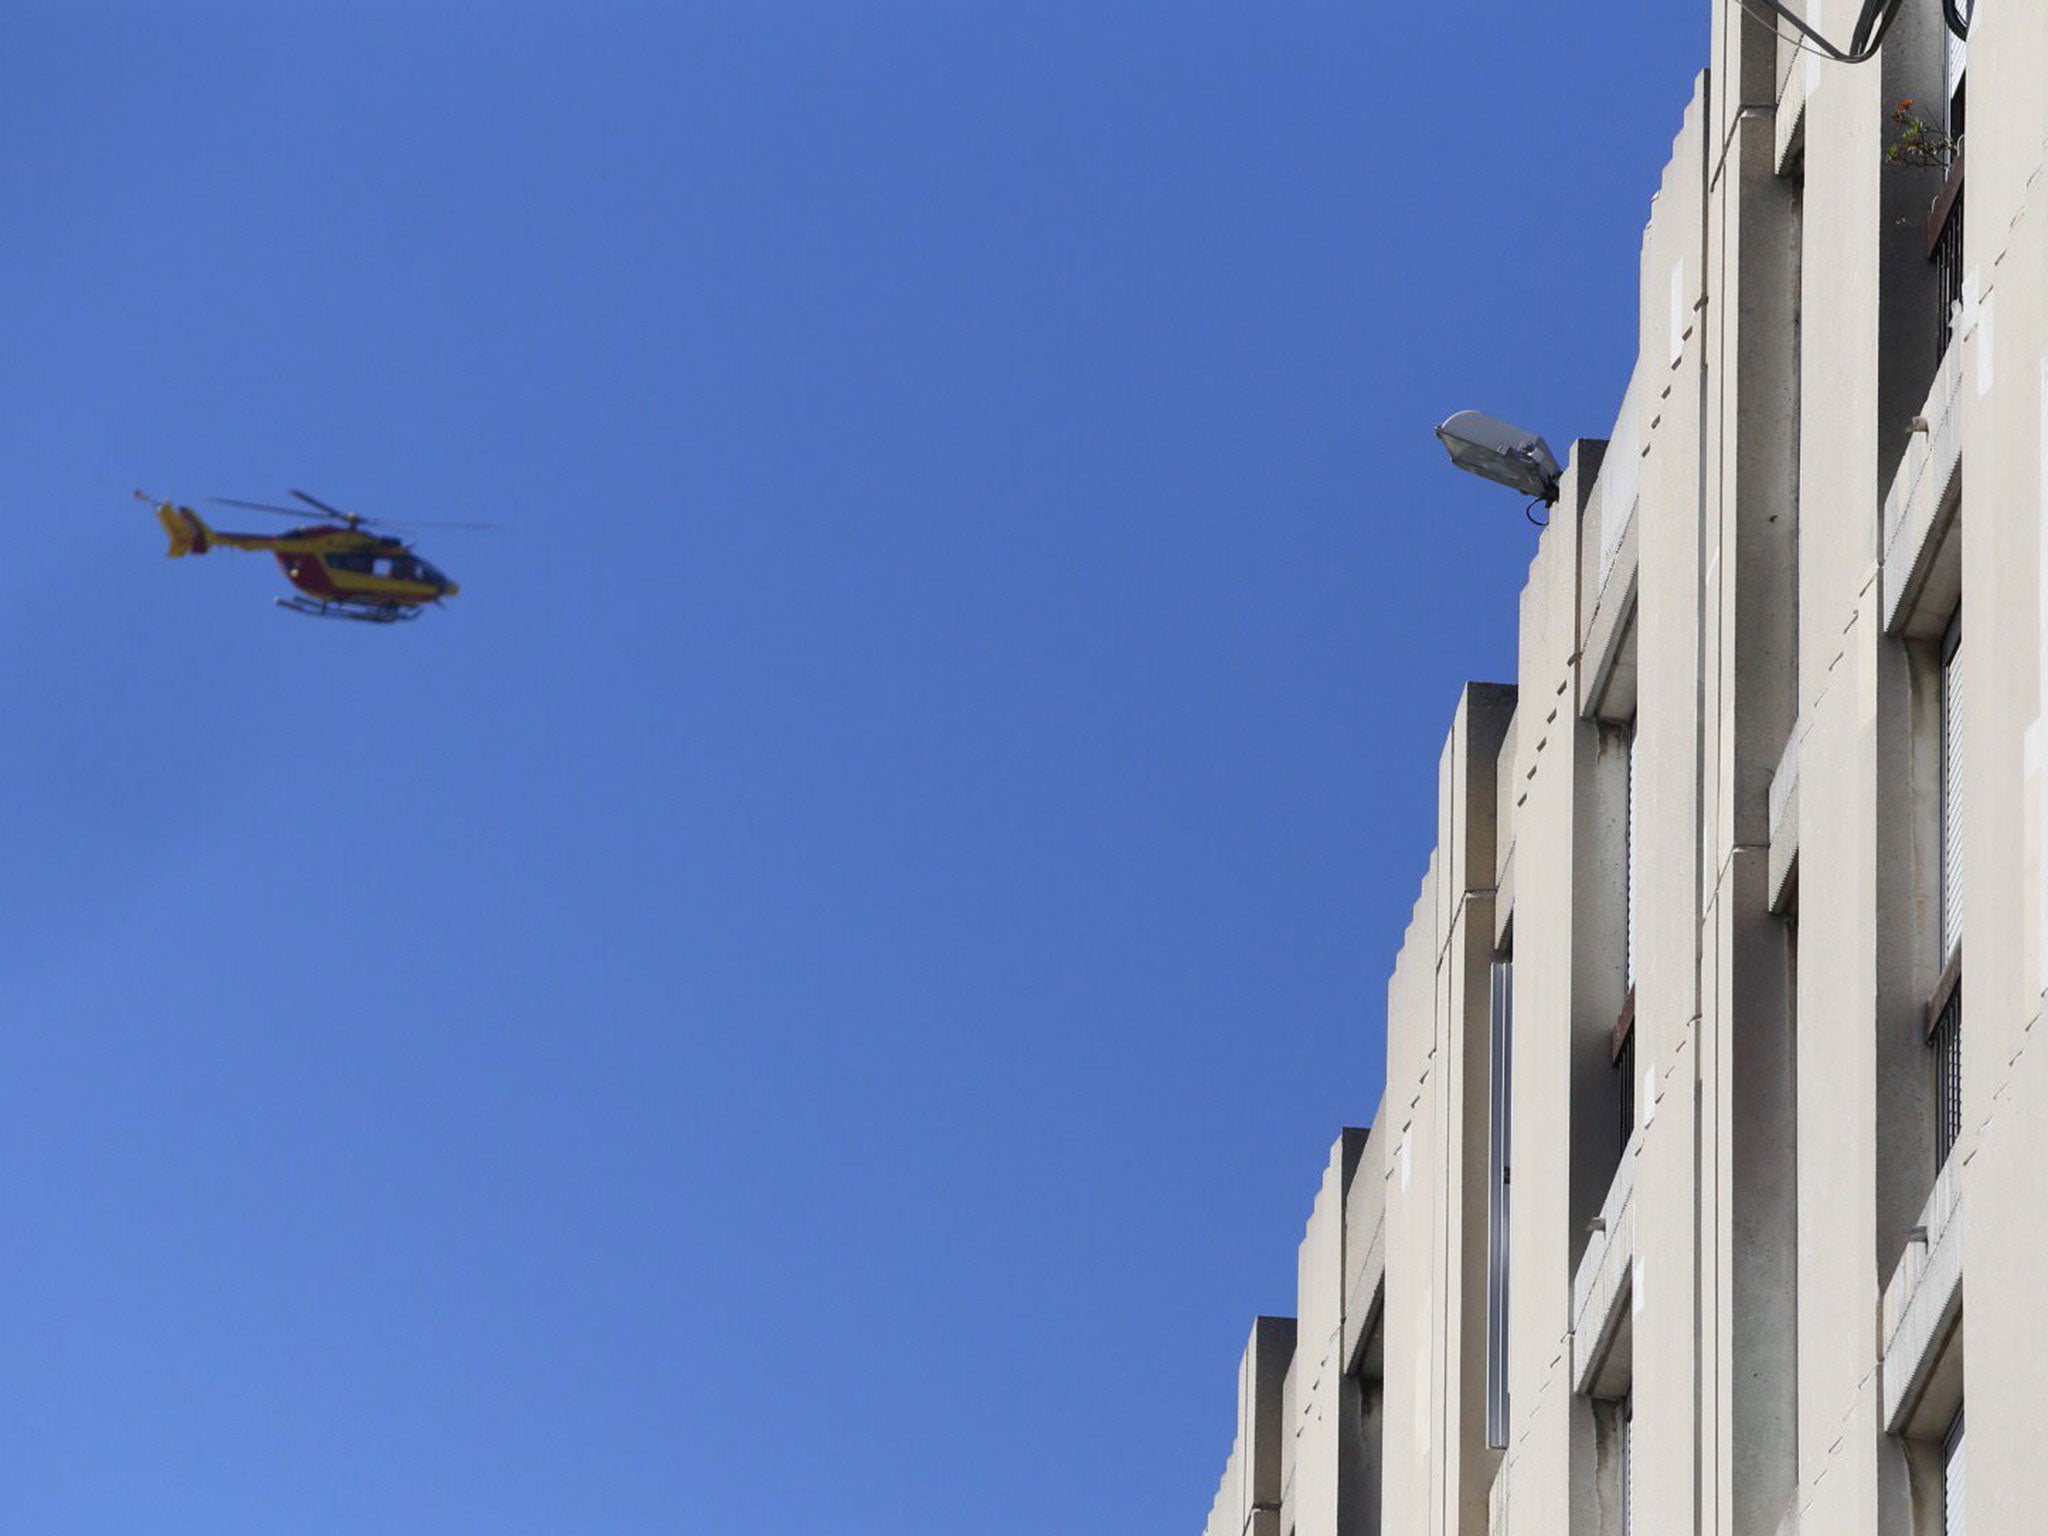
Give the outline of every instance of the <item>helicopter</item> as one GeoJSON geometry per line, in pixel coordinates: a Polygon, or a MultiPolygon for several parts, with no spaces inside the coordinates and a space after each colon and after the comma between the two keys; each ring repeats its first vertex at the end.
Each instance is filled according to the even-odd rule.
{"type": "MultiPolygon", "coordinates": [[[[288,494],[327,519],[274,536],[217,531],[190,508],[157,499],[138,489],[134,496],[152,506],[170,541],[169,558],[204,554],[216,546],[274,554],[286,578],[299,590],[291,598],[276,598],[278,606],[308,616],[381,624],[407,622],[460,591],[458,584],[413,551],[404,540],[365,530],[380,527],[486,529],[495,525],[475,523],[390,524],[348,513],[294,488],[288,494]]],[[[213,497],[216,504],[297,519],[309,517],[304,509],[213,497]]]]}

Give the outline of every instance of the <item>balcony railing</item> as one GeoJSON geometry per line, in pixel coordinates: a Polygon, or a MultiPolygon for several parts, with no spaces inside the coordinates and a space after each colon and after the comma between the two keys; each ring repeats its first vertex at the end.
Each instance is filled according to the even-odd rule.
{"type": "Polygon", "coordinates": [[[1635,1247],[1633,1199],[1641,1144],[1640,1131],[1626,1145],[1600,1215],[1574,1277],[1572,1292],[1572,1359],[1575,1390],[1586,1391],[1599,1370],[1619,1321],[1617,1310],[1623,1291],[1631,1291],[1635,1247]]]}
{"type": "Polygon", "coordinates": [[[1767,799],[1769,834],[1775,842],[1789,819],[1796,814],[1799,777],[1800,749],[1804,733],[1803,725],[1795,725],[1788,737],[1777,767],[1772,776],[1767,799]]]}
{"type": "Polygon", "coordinates": [[[1932,1367],[1960,1300],[1962,1277],[1962,1200],[1959,1168],[1950,1160],[1943,1162],[1925,1206],[1883,1294],[1880,1317],[1883,1364],[1883,1402],[1886,1427],[1896,1430],[1932,1367]]]}
{"type": "Polygon", "coordinates": [[[1902,528],[1908,524],[1908,513],[1923,509],[1927,522],[1945,495],[1961,454],[1961,405],[1963,378],[1961,348],[1951,345],[1944,352],[1919,420],[1926,424],[1924,431],[1916,424],[1885,501],[1885,538],[1888,555],[1902,528]]]}
{"type": "Polygon", "coordinates": [[[1622,547],[1627,528],[1635,514],[1639,498],[1642,451],[1641,413],[1638,401],[1640,390],[1633,379],[1627,392],[1602,462],[1599,476],[1601,561],[1599,587],[1603,591],[1622,547]]]}
{"type": "Polygon", "coordinates": [[[1886,629],[1896,633],[1927,571],[1939,542],[1934,536],[1961,464],[1964,405],[1962,346],[1959,339],[1949,344],[1939,363],[1931,388],[1884,500],[1882,515],[1884,562],[1883,600],[1886,629]]]}

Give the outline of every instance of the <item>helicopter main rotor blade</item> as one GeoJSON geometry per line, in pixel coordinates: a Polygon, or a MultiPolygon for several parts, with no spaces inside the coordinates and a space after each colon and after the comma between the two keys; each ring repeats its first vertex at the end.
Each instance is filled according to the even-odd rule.
{"type": "Polygon", "coordinates": [[[290,489],[288,493],[301,501],[331,516],[360,521],[367,521],[321,501],[298,489],[290,489]]]}
{"type": "MultiPolygon", "coordinates": [[[[341,511],[294,490],[293,495],[298,496],[322,512],[342,520],[352,526],[365,526],[405,530],[429,529],[433,530],[498,531],[502,525],[486,522],[448,521],[401,522],[369,518],[341,511]]],[[[306,510],[230,498],[214,497],[208,499],[214,504],[261,512],[304,521],[307,516],[306,510]]]]}
{"type": "Polygon", "coordinates": [[[213,497],[208,499],[214,504],[232,507],[245,510],[253,510],[291,518],[303,521],[306,517],[305,510],[298,508],[287,508],[273,505],[220,497],[213,497]]]}

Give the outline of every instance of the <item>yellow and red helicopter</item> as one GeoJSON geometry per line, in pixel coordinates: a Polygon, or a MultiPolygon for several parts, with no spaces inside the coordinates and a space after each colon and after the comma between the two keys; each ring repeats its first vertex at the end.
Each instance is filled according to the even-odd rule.
{"type": "MultiPolygon", "coordinates": [[[[459,593],[459,586],[400,539],[364,530],[378,527],[486,529],[494,525],[477,523],[390,524],[348,513],[295,489],[288,494],[329,520],[293,528],[278,536],[235,533],[213,529],[192,509],[156,499],[138,489],[137,498],[152,505],[170,541],[169,556],[203,555],[216,546],[274,554],[286,578],[299,590],[293,597],[276,599],[279,606],[309,616],[385,624],[414,620],[425,609],[459,593]]],[[[297,519],[309,517],[305,510],[215,497],[217,504],[297,519]]]]}

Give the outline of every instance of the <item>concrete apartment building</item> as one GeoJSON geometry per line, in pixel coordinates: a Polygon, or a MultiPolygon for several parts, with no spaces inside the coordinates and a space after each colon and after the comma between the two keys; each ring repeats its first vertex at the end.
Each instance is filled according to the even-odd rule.
{"type": "MultiPolygon", "coordinates": [[[[1607,439],[1575,443],[1522,595],[1516,684],[1472,686],[1458,702],[1440,764],[1437,840],[1387,992],[1387,1087],[1369,1128],[1337,1137],[1299,1249],[1297,1317],[1256,1321],[1239,1368],[1235,1437],[1206,1536],[1664,1536],[1668,1533],[2034,1536],[2048,1531],[2048,726],[2048,0],[1977,0],[1966,45],[1952,37],[1937,0],[1910,0],[1874,60],[1839,64],[1791,47],[1732,0],[1713,0],[1712,56],[1683,115],[1641,247],[1640,356],[1607,439]],[[1902,98],[1967,144],[1951,167],[1888,164],[1902,98]]],[[[1845,31],[1854,0],[1803,0],[1819,31],[1845,31]]]]}

